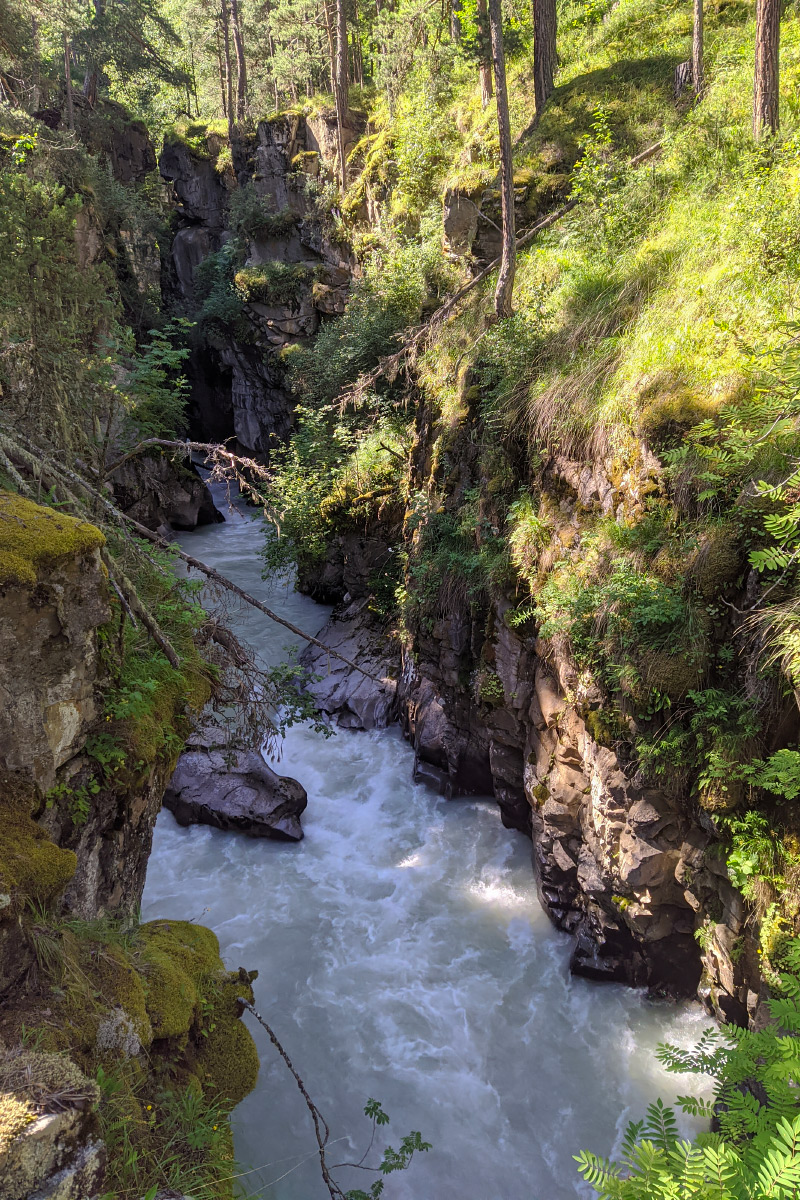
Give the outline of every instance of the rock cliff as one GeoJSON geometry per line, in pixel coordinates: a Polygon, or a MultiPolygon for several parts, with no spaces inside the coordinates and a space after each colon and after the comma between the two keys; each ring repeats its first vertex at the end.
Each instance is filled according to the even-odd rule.
{"type": "MultiPolygon", "coordinates": [[[[619,981],[668,995],[689,996],[699,992],[716,1015],[741,1022],[753,1018],[763,995],[756,938],[741,895],[729,881],[713,820],[689,798],[687,786],[650,786],[632,766],[607,697],[593,680],[577,669],[564,639],[540,640],[534,621],[518,621],[513,596],[489,593],[477,604],[462,597],[406,624],[402,643],[388,639],[369,612],[369,571],[357,569],[367,546],[376,562],[397,534],[373,523],[354,540],[341,535],[330,545],[325,565],[301,586],[341,602],[325,635],[346,640],[348,655],[376,672],[375,644],[384,647],[379,674],[398,678],[389,707],[380,687],[339,669],[330,673],[312,652],[305,658],[323,678],[313,689],[322,706],[347,727],[369,727],[373,712],[397,713],[415,752],[415,775],[449,796],[470,793],[494,794],[505,824],[532,837],[532,861],[542,905],[555,924],[574,938],[572,971],[594,979],[619,981]]],[[[661,468],[644,446],[637,467],[624,472],[612,461],[550,460],[540,482],[545,504],[558,514],[550,545],[542,547],[542,556],[565,554],[595,513],[633,512],[649,492],[661,468]]],[[[420,414],[409,492],[437,489],[446,509],[456,510],[468,490],[488,483],[467,435],[447,451],[446,468],[433,466],[431,420],[420,414]]],[[[419,530],[409,523],[404,533],[411,555],[419,530]]]]}
{"type": "Polygon", "coordinates": [[[176,691],[161,720],[171,722],[175,736],[149,757],[134,713],[121,726],[119,709],[108,703],[112,684],[108,647],[121,628],[101,555],[104,539],[98,528],[6,492],[0,492],[0,1002],[0,1096],[6,1105],[0,1123],[0,1194],[86,1200],[102,1192],[107,1160],[101,1138],[126,1121],[133,1141],[151,1153],[158,1130],[149,1116],[172,1105],[186,1087],[220,1105],[220,1118],[253,1087],[259,1063],[251,1037],[240,1021],[239,996],[253,998],[248,973],[225,971],[215,936],[206,928],[179,922],[138,923],[135,915],[142,893],[154,822],[186,728],[186,705],[203,703],[203,695],[176,691]],[[98,1109],[99,1091],[80,1074],[95,1075],[100,1067],[116,1081],[98,1109]],[[13,1129],[7,1122],[8,1091],[17,1096],[13,1129]],[[25,1099],[7,1080],[25,1075],[25,1099]],[[26,1045],[33,1036],[38,1053],[31,1056],[26,1045]]]}
{"type": "Polygon", "coordinates": [[[200,320],[201,335],[189,363],[194,431],[203,437],[224,438],[233,432],[244,450],[267,456],[271,446],[288,435],[296,402],[287,395],[283,358],[288,347],[312,336],[325,316],[343,311],[353,264],[348,247],[338,244],[317,200],[321,175],[335,160],[335,141],[330,132],[330,117],[314,118],[281,115],[259,123],[254,134],[229,144],[227,138],[201,127],[191,137],[167,136],[159,162],[161,175],[173,188],[176,220],[163,284],[174,308],[200,320]],[[200,268],[214,261],[217,284],[211,285],[200,268]],[[274,264],[278,264],[279,286],[275,285],[274,264]],[[228,258],[217,258],[226,247],[228,258]]]}

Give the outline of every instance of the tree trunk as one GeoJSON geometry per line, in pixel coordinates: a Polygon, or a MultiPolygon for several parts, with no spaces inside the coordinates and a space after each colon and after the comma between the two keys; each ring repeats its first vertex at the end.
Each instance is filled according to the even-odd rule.
{"type": "Polygon", "coordinates": [[[516,264],[516,246],[512,148],[503,41],[501,0],[488,0],[488,8],[491,37],[492,59],[496,97],[500,152],[502,219],[502,254],[494,300],[495,312],[498,319],[504,319],[512,314],[513,288],[516,264]]]}
{"type": "Polygon", "coordinates": [[[264,0],[263,11],[263,22],[265,30],[270,61],[270,70],[272,81],[274,97],[275,111],[279,111],[280,106],[279,101],[279,93],[275,73],[274,61],[275,57],[275,45],[272,33],[271,22],[271,13],[270,0],[264,0]]]}
{"type": "Polygon", "coordinates": [[[451,35],[453,42],[458,46],[462,40],[462,27],[461,22],[462,0],[452,0],[451,11],[451,35]]]}
{"type": "Polygon", "coordinates": [[[348,113],[347,36],[345,9],[345,0],[336,0],[336,20],[337,30],[336,49],[335,94],[339,158],[339,172],[342,192],[346,190],[347,178],[345,143],[345,125],[348,113]]]}
{"type": "Polygon", "coordinates": [[[33,66],[32,111],[36,111],[40,108],[41,88],[40,83],[41,61],[39,26],[36,16],[31,16],[32,32],[33,66]]]}
{"type": "Polygon", "coordinates": [[[357,0],[353,0],[353,21],[352,36],[353,68],[354,80],[362,90],[364,85],[363,72],[363,59],[361,43],[359,32],[359,17],[357,0]]]}
{"type": "Polygon", "coordinates": [[[693,11],[692,73],[694,94],[698,99],[701,95],[704,87],[704,0],[694,0],[693,11]]]}
{"type": "MultiPolygon", "coordinates": [[[[93,64],[91,69],[87,68],[85,75],[83,89],[83,94],[92,110],[96,107],[99,78],[99,70],[97,66],[93,64]]],[[[95,18],[98,23],[104,15],[104,0],[94,0],[94,4],[95,18]]]]}
{"type": "Polygon", "coordinates": [[[227,118],[228,114],[226,93],[225,74],[221,41],[220,27],[221,21],[216,22],[216,45],[219,76],[219,82],[223,117],[227,118]]]}
{"type": "Polygon", "coordinates": [[[74,117],[73,96],[71,72],[71,50],[66,31],[63,32],[63,52],[66,92],[66,103],[68,126],[72,132],[75,128],[74,117]]]}
{"type": "Polygon", "coordinates": [[[237,91],[236,112],[237,120],[242,121],[245,116],[247,104],[247,77],[242,20],[239,0],[230,0],[232,28],[237,64],[237,91]]]}
{"type": "Polygon", "coordinates": [[[533,0],[534,36],[534,81],[535,111],[537,115],[541,114],[554,89],[554,78],[557,61],[556,50],[557,20],[555,0],[533,0]]]}
{"type": "Polygon", "coordinates": [[[490,46],[491,42],[487,9],[487,0],[478,0],[477,9],[477,22],[480,57],[479,69],[481,93],[481,102],[483,110],[487,107],[493,95],[490,55],[490,46]]]}
{"type": "Polygon", "coordinates": [[[227,0],[221,0],[221,16],[225,73],[225,83],[226,105],[229,137],[232,137],[234,122],[232,67],[230,47],[230,14],[227,0]]]}
{"type": "Polygon", "coordinates": [[[336,85],[336,54],[334,28],[334,20],[332,10],[332,4],[331,0],[323,0],[323,7],[329,52],[329,68],[331,93],[335,95],[336,85]]]}
{"type": "Polygon", "coordinates": [[[779,44],[781,0],[757,0],[756,13],[755,80],[753,124],[754,135],[757,140],[766,132],[775,133],[779,126],[779,44]]]}

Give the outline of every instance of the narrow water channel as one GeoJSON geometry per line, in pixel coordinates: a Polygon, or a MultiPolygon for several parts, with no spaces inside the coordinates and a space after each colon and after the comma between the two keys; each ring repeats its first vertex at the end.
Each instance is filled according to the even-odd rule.
{"type": "MultiPolygon", "coordinates": [[[[257,968],[256,1005],[273,1025],[338,1140],[331,1161],[360,1158],[370,1135],[362,1110],[367,1097],[377,1097],[391,1116],[390,1141],[418,1128],[434,1149],[387,1183],[386,1200],[559,1200],[593,1194],[577,1178],[572,1155],[584,1147],[608,1154],[625,1122],[654,1098],[691,1090],[686,1080],[665,1075],[652,1055],[659,1040],[689,1045],[708,1022],[698,1005],[653,1004],[633,990],[570,978],[570,939],[554,930],[538,905],[530,864],[530,844],[523,836],[503,828],[491,800],[446,801],[410,781],[412,754],[396,730],[366,734],[341,732],[327,740],[302,728],[289,732],[278,769],[301,780],[309,794],[303,843],[287,845],[195,827],[180,830],[169,811],[159,816],[144,898],[144,917],[195,919],[215,929],[229,965],[257,968]]],[[[308,1113],[262,1031],[254,1029],[263,1063],[257,1088],[234,1113],[236,1148],[251,1193],[275,1200],[324,1200],[308,1113]]],[[[283,586],[268,587],[260,579],[259,522],[234,518],[181,537],[184,545],[310,632],[317,632],[327,612],[283,586]]],[[[267,662],[278,660],[291,641],[286,632],[251,610],[232,612],[232,622],[267,662]]],[[[372,1178],[359,1171],[338,1172],[342,1186],[368,1188],[372,1178]]]]}

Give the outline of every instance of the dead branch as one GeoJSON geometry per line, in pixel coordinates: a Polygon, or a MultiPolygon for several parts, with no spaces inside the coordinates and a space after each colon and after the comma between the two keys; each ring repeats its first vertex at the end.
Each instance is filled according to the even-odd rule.
{"type": "MultiPolygon", "coordinates": [[[[75,472],[58,462],[23,435],[15,431],[13,436],[23,447],[27,447],[30,456],[35,456],[39,464],[46,464],[51,475],[57,479],[67,479],[85,493],[93,497],[106,511],[116,524],[131,527],[138,535],[165,550],[169,550],[188,565],[266,616],[299,637],[323,650],[374,682],[381,684],[383,681],[343,655],[282,617],[220,573],[180,549],[117,508],[103,494],[75,472]]],[[[68,492],[69,499],[80,509],[80,504],[72,493],[68,492]]]]}
{"type": "Polygon", "coordinates": [[[110,576],[115,589],[127,599],[126,612],[132,610],[139,618],[150,636],[165,656],[172,667],[179,671],[181,667],[181,659],[159,625],[137,593],[134,586],[119,566],[107,552],[103,552],[102,557],[110,576]]]}
{"type": "Polygon", "coordinates": [[[322,1177],[332,1200],[346,1200],[345,1195],[332,1178],[327,1164],[325,1151],[330,1139],[330,1130],[320,1111],[311,1099],[302,1079],[296,1070],[288,1054],[270,1026],[250,1002],[239,996],[238,1001],[246,1010],[250,1012],[267,1033],[271,1042],[279,1053],[293,1077],[311,1115],[317,1143],[322,1177]]]}

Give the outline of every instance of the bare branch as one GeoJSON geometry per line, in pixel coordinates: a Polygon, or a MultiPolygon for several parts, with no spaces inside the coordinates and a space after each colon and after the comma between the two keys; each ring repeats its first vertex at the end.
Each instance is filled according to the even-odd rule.
{"type": "MultiPolygon", "coordinates": [[[[337,651],[282,617],[220,573],[180,549],[120,510],[99,491],[76,473],[57,461],[23,435],[14,432],[14,437],[34,455],[40,464],[46,464],[52,476],[68,479],[86,494],[92,496],[117,524],[131,527],[141,537],[164,549],[169,550],[188,565],[216,583],[294,634],[343,662],[352,669],[379,684],[383,681],[337,651]]],[[[77,504],[74,496],[70,492],[70,499],[77,504]]]]}
{"type": "Polygon", "coordinates": [[[238,1001],[258,1022],[265,1030],[293,1077],[311,1115],[315,1132],[322,1176],[332,1200],[345,1200],[345,1195],[332,1178],[326,1160],[325,1150],[330,1140],[330,1130],[320,1111],[311,1099],[303,1081],[296,1070],[288,1054],[278,1039],[271,1027],[248,1000],[238,996],[238,1001]]]}

